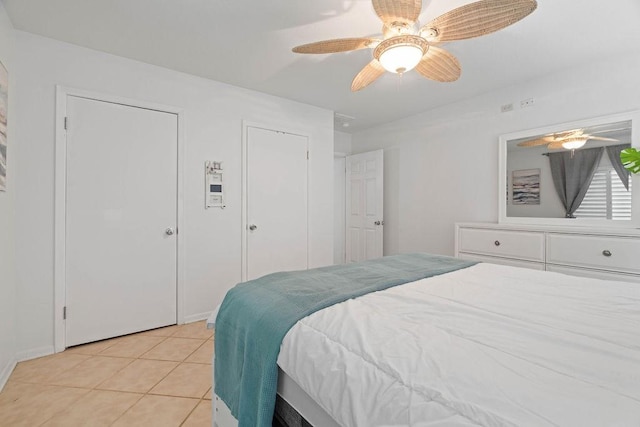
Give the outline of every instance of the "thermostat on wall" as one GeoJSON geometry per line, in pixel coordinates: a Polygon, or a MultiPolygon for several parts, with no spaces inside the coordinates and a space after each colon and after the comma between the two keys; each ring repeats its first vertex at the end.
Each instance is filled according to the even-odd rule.
{"type": "Polygon", "coordinates": [[[205,161],[205,208],[217,207],[224,208],[223,187],[223,177],[222,162],[216,161],[205,161]]]}

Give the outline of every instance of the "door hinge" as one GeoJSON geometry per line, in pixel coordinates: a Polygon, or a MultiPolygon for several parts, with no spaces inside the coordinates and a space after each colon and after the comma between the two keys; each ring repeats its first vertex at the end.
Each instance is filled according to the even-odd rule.
{"type": "Polygon", "coordinates": [[[67,318],[67,308],[65,305],[63,308],[63,320],[66,320],[67,318]]]}
{"type": "Polygon", "coordinates": [[[307,149],[306,155],[307,161],[309,158],[309,152],[307,149]]]}
{"type": "Polygon", "coordinates": [[[68,125],[69,119],[70,118],[66,117],[64,119],[64,129],[67,130],[68,130],[68,125]]]}

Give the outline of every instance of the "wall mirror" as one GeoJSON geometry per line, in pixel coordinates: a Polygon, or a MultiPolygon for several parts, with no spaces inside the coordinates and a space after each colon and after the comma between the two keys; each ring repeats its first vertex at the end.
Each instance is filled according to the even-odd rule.
{"type": "Polygon", "coordinates": [[[631,146],[636,147],[640,146],[640,112],[627,113],[555,125],[542,128],[512,133],[500,137],[499,206],[499,222],[504,223],[597,227],[617,227],[640,228],[640,176],[630,174],[623,168],[619,158],[620,151],[631,146]]]}

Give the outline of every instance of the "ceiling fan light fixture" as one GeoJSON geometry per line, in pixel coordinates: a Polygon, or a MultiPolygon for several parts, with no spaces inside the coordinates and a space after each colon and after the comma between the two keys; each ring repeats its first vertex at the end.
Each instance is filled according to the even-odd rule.
{"type": "Polygon", "coordinates": [[[421,37],[413,35],[404,35],[387,39],[380,43],[374,51],[374,56],[387,71],[394,73],[401,74],[411,70],[416,67],[429,48],[428,43],[421,37]]]}
{"type": "Polygon", "coordinates": [[[423,55],[423,53],[421,49],[414,45],[398,45],[388,49],[381,54],[379,61],[386,70],[391,72],[400,74],[412,70],[420,61],[423,55]]]}
{"type": "Polygon", "coordinates": [[[572,139],[562,143],[562,147],[568,150],[572,150],[581,148],[582,147],[586,144],[587,140],[586,138],[575,138],[577,139],[572,139]]]}

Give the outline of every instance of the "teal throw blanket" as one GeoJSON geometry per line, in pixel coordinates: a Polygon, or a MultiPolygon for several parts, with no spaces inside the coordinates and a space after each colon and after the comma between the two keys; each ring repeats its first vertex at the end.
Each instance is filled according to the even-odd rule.
{"type": "Polygon", "coordinates": [[[277,360],[282,340],[292,326],[301,319],[323,308],[372,292],[471,266],[476,263],[449,257],[422,254],[405,254],[357,263],[333,266],[301,271],[275,273],[237,285],[227,293],[216,319],[215,330],[215,393],[225,402],[239,422],[239,427],[271,427],[276,397],[278,375],[277,360]]]}

